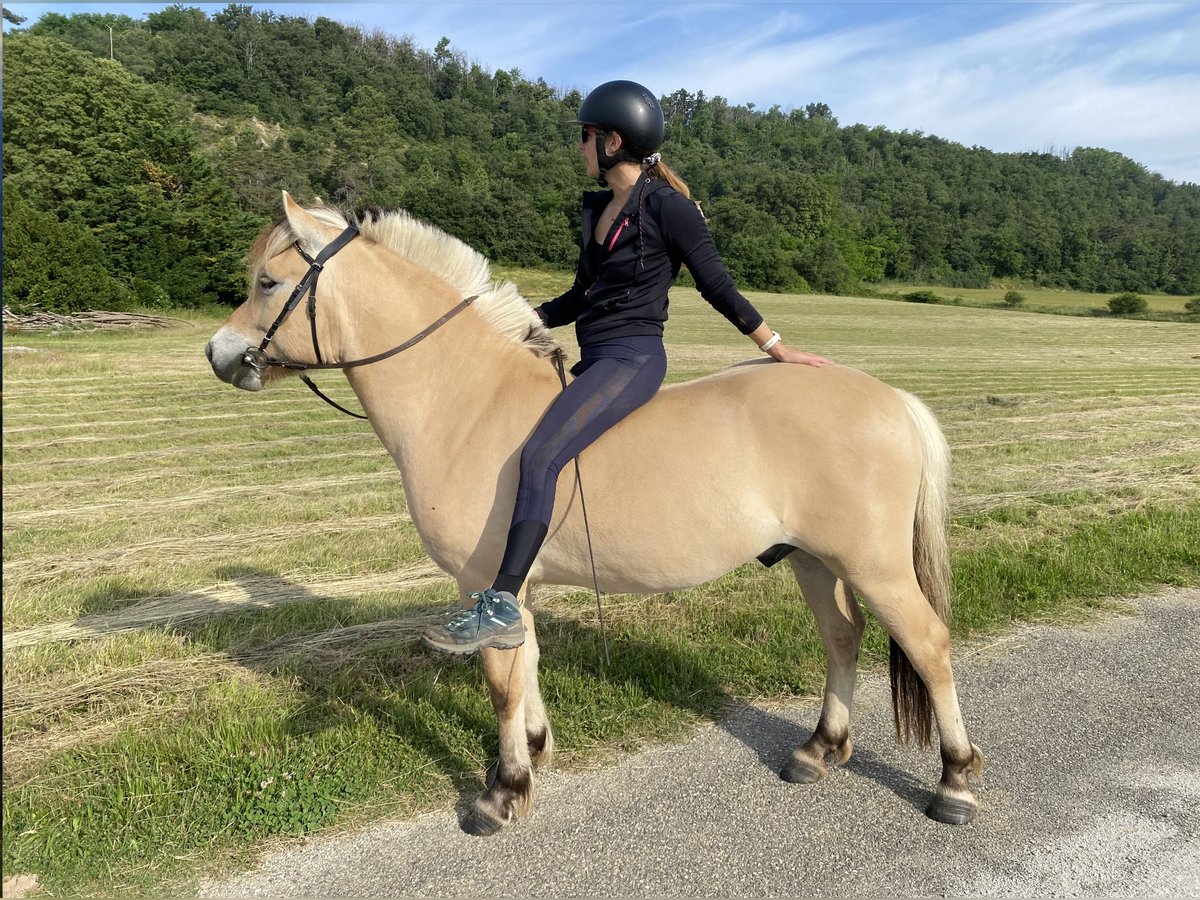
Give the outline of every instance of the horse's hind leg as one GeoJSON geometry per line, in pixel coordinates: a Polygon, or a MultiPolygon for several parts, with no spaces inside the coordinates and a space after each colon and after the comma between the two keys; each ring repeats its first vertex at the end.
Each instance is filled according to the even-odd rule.
{"type": "Polygon", "coordinates": [[[822,710],[815,731],[809,740],[794,751],[790,760],[780,773],[782,778],[792,783],[810,783],[820,780],[826,773],[827,760],[839,765],[849,759],[852,751],[850,725],[860,643],[864,627],[864,621],[854,594],[844,582],[836,578],[820,560],[797,549],[788,558],[804,596],[813,611],[827,654],[827,673],[822,710]]]}
{"type": "Polygon", "coordinates": [[[855,587],[888,632],[904,656],[925,688],[905,688],[894,680],[893,687],[897,726],[903,736],[906,724],[924,721],[925,729],[917,728],[915,736],[920,744],[929,744],[928,713],[930,705],[938,728],[943,771],[933,799],[925,812],[933,819],[952,824],[963,824],[971,821],[979,808],[967,778],[982,774],[983,755],[968,738],[962,717],[951,667],[948,629],[929,604],[910,570],[890,577],[854,577],[855,587]]]}

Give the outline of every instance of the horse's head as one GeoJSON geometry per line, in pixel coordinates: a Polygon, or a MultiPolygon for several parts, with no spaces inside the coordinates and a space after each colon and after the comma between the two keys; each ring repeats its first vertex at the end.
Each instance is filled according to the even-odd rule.
{"type": "Polygon", "coordinates": [[[322,294],[328,294],[349,280],[336,264],[326,273],[324,264],[353,237],[355,231],[346,228],[339,215],[331,210],[303,208],[283,192],[284,218],[260,234],[250,253],[248,298],[226,321],[206,346],[206,355],[218,379],[245,390],[259,391],[263,384],[290,371],[282,362],[293,364],[296,369],[320,362],[317,328],[328,328],[329,315],[320,317],[321,325],[313,323],[316,281],[320,275],[322,294]],[[299,305],[308,308],[293,315],[299,305]]]}
{"type": "MultiPolygon", "coordinates": [[[[318,368],[352,369],[389,359],[417,344],[455,318],[455,348],[443,347],[460,359],[491,350],[499,337],[500,347],[523,348],[536,358],[554,355],[559,345],[512,283],[491,281],[487,259],[464,243],[402,211],[369,210],[350,221],[331,208],[302,208],[284,191],[284,218],[261,234],[250,252],[249,296],[210,341],[205,352],[218,378],[250,392],[290,371],[318,368]],[[468,306],[478,315],[456,318],[468,306]]],[[[427,359],[421,371],[441,371],[427,359]]]]}

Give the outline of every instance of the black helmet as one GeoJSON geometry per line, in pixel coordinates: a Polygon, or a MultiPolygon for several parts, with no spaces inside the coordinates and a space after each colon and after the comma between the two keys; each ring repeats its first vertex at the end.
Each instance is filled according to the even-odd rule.
{"type": "Polygon", "coordinates": [[[588,94],[574,123],[594,126],[600,129],[619,133],[630,156],[639,162],[659,149],[664,139],[665,129],[664,116],[657,98],[645,87],[635,82],[615,79],[600,85],[588,94]]]}

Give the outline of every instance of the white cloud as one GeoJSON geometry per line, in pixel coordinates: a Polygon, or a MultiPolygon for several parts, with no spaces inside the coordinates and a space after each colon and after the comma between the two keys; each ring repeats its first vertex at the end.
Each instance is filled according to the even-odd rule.
{"type": "Polygon", "coordinates": [[[1193,49],[1200,45],[1200,12],[1175,5],[992,7],[992,24],[980,20],[980,10],[962,7],[895,10],[886,22],[786,36],[783,29],[765,27],[761,41],[738,30],[693,51],[690,58],[668,61],[663,70],[666,82],[728,97],[735,102],[756,101],[760,109],[776,101],[789,108],[815,99],[827,102],[844,125],[855,122],[923,132],[1000,151],[1042,150],[1047,147],[1098,146],[1121,152],[1170,178],[1200,182],[1200,117],[1200,65],[1193,49]]]}
{"type": "MultiPolygon", "coordinates": [[[[1200,6],[1193,4],[1129,3],[806,3],[802,2],[714,3],[545,2],[433,3],[408,0],[392,3],[253,3],[285,15],[326,16],[370,30],[377,27],[396,35],[411,35],[419,46],[430,49],[446,34],[454,48],[489,70],[517,68],[528,78],[542,77],[556,87],[587,89],[611,78],[633,78],[664,94],[682,88],[766,108],[777,103],[788,109],[816,101],[828,103],[840,121],[919,131],[999,151],[1041,150],[1046,147],[1099,146],[1121,152],[1172,179],[1200,181],[1200,30],[1200,6]]],[[[7,7],[35,17],[50,8],[64,12],[106,10],[137,16],[168,4],[17,4],[7,7]]],[[[214,13],[224,2],[194,4],[214,13]]]]}

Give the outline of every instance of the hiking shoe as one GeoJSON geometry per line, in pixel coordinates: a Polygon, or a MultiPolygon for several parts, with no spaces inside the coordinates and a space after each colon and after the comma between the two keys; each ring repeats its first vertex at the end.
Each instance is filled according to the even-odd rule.
{"type": "Polygon", "coordinates": [[[484,591],[472,593],[469,598],[476,603],[467,609],[457,606],[448,612],[448,619],[444,622],[430,627],[422,636],[422,642],[431,649],[453,655],[467,655],[485,647],[511,649],[521,646],[525,640],[525,630],[517,600],[511,593],[490,588],[484,591]]]}

